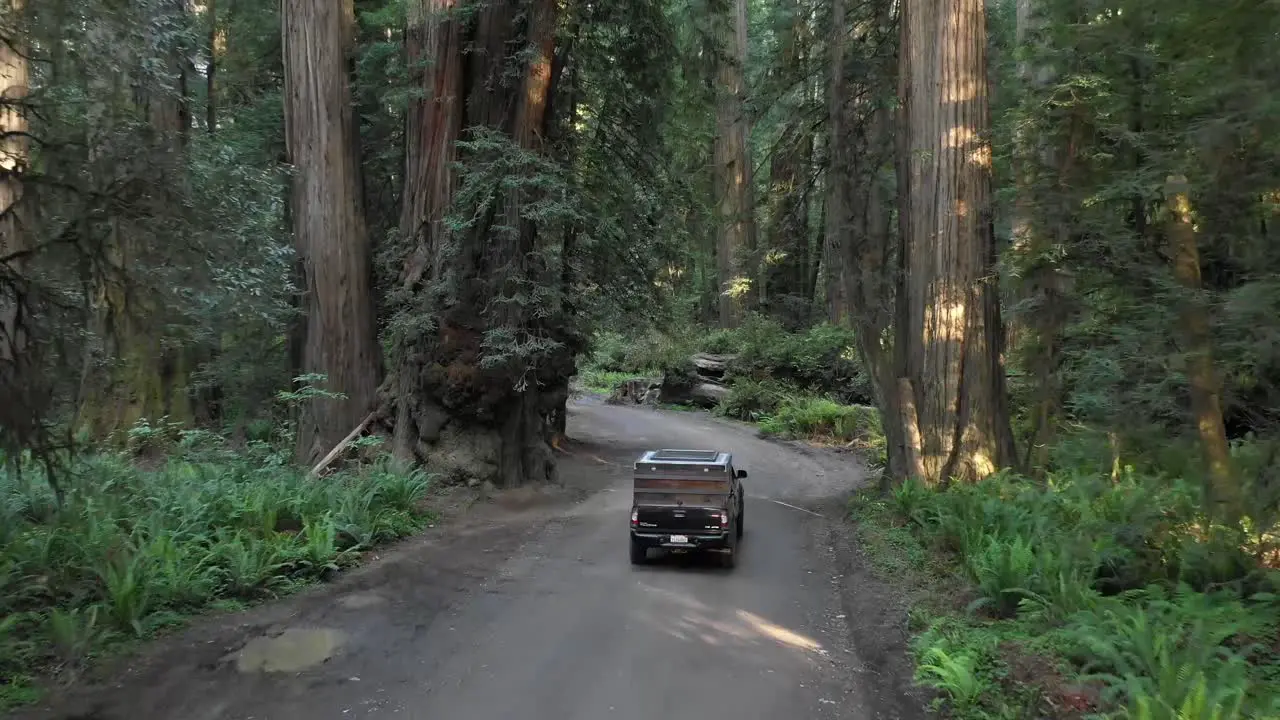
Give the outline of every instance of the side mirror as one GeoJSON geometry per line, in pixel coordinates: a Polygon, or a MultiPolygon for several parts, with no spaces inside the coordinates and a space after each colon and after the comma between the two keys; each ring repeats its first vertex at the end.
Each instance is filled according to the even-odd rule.
{"type": "Polygon", "coordinates": [[[739,469],[735,473],[735,477],[738,479],[744,479],[748,477],[747,471],[739,469]]]}

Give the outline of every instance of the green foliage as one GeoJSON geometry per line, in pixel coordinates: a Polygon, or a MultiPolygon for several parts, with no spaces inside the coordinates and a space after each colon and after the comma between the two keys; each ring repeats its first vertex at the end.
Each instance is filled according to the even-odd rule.
{"type": "Polygon", "coordinates": [[[196,611],[220,600],[255,600],[325,577],[356,560],[362,551],[417,531],[428,518],[422,504],[431,479],[420,471],[405,472],[386,461],[318,480],[305,479],[301,470],[262,464],[251,448],[248,453],[206,439],[197,448],[168,444],[169,458],[154,470],[139,469],[123,454],[87,458],[75,467],[76,479],[59,506],[37,468],[24,468],[24,474],[0,473],[0,675],[12,677],[43,666],[72,670],[108,642],[145,635],[172,622],[177,615],[196,611]]]}
{"type": "Polygon", "coordinates": [[[761,418],[760,423],[762,433],[788,438],[804,438],[857,446],[876,462],[884,463],[885,440],[881,429],[879,412],[874,407],[844,405],[825,398],[806,396],[788,398],[780,403],[773,414],[761,418]]]}
{"type": "MultiPolygon", "coordinates": [[[[789,392],[830,395],[844,402],[868,402],[870,398],[869,382],[858,361],[853,331],[825,323],[802,331],[789,331],[776,321],[760,315],[751,315],[739,328],[702,330],[683,328],[668,332],[642,331],[633,336],[615,332],[599,332],[593,340],[590,364],[604,370],[635,373],[662,372],[675,376],[693,374],[690,357],[697,352],[737,356],[729,367],[729,379],[734,385],[745,382],[742,392],[761,396],[789,392]]],[[[748,419],[744,414],[729,412],[733,416],[748,419]]]]}
{"type": "Polygon", "coordinates": [[[605,371],[634,374],[651,374],[690,375],[694,371],[689,358],[695,350],[694,342],[686,338],[675,337],[655,331],[649,331],[637,337],[628,337],[616,332],[603,332],[596,335],[593,343],[594,351],[589,360],[589,366],[605,371]]]}
{"type": "MultiPolygon", "coordinates": [[[[1012,317],[1024,329],[1008,352],[1015,405],[1029,411],[1044,396],[1061,401],[1068,419],[1112,431],[1123,444],[1173,450],[1169,437],[1195,434],[1187,380],[1187,344],[1178,311],[1190,302],[1207,309],[1228,432],[1235,439],[1276,432],[1280,362],[1276,341],[1276,278],[1280,260],[1271,232],[1277,214],[1272,197],[1280,182],[1279,84],[1273,71],[1280,12],[1274,4],[1250,2],[1227,11],[1186,0],[1163,3],[1123,0],[1096,12],[1062,0],[1050,0],[1035,7],[1035,29],[1018,28],[1014,2],[989,4],[993,55],[996,166],[1002,191],[996,215],[1025,223],[1033,243],[1024,240],[1006,247],[1000,259],[1012,317]],[[1169,175],[1185,176],[1198,240],[1202,288],[1192,293],[1174,281],[1166,247],[1164,183],[1169,175]]],[[[1026,435],[1033,424],[1030,411],[1019,423],[1026,435]]],[[[1165,466],[1161,469],[1193,481],[1196,477],[1165,466]]]]}
{"type": "Polygon", "coordinates": [[[692,382],[696,374],[691,357],[696,353],[736,356],[728,365],[729,396],[715,409],[721,415],[760,424],[761,432],[786,438],[855,445],[877,463],[884,464],[885,444],[879,413],[874,407],[846,404],[828,397],[864,397],[869,390],[853,349],[854,338],[848,330],[825,324],[800,332],[789,332],[773,320],[754,314],[739,328],[676,333],[647,332],[635,338],[614,332],[599,332],[593,339],[593,352],[582,375],[585,385],[608,392],[620,381],[642,375],[663,377],[667,383],[692,382]]]}
{"type": "MultiPolygon", "coordinates": [[[[1195,486],[1130,472],[1117,480],[1091,472],[1061,473],[1039,486],[1012,475],[997,476],[978,484],[931,490],[916,482],[903,483],[882,499],[863,498],[854,513],[867,527],[904,527],[947,566],[955,567],[977,597],[964,608],[933,606],[926,631],[915,640],[919,680],[939,689],[951,713],[962,718],[1025,718],[1031,691],[1061,707],[1080,703],[1116,717],[1161,719],[1269,717],[1280,701],[1280,681],[1274,647],[1280,636],[1280,605],[1274,599],[1276,578],[1252,557],[1259,540],[1212,526],[1201,511],[1195,486]],[[1069,676],[1020,677],[1010,669],[1028,653],[1049,658],[1069,676]],[[1101,687],[1095,699],[1084,688],[1101,687]]],[[[899,531],[864,530],[876,553],[902,555],[910,542],[885,542],[899,531]]],[[[918,549],[908,567],[921,568],[918,549]]],[[[901,567],[901,561],[879,562],[882,567],[901,567]]]]}
{"type": "Polygon", "coordinates": [[[808,392],[830,394],[846,402],[869,402],[871,393],[867,378],[859,363],[852,331],[835,325],[821,324],[800,332],[788,332],[779,322],[757,315],[749,317],[737,330],[712,333],[706,337],[700,349],[738,354],[730,370],[734,376],[786,382],[808,392]]]}
{"type": "Polygon", "coordinates": [[[794,387],[775,380],[759,380],[743,377],[735,380],[731,386],[729,395],[717,408],[718,413],[732,418],[754,422],[762,422],[778,413],[782,406],[797,397],[799,393],[794,387]]]}
{"type": "Polygon", "coordinates": [[[609,393],[626,381],[638,378],[643,376],[633,373],[604,371],[592,368],[588,368],[580,372],[578,376],[583,387],[591,391],[601,393],[609,393]]]}

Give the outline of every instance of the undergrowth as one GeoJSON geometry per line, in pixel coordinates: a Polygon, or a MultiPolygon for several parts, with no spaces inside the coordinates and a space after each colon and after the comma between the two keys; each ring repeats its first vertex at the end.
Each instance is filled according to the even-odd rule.
{"type": "Polygon", "coordinates": [[[583,387],[606,394],[625,381],[642,376],[676,378],[694,375],[690,358],[696,353],[733,356],[724,379],[731,392],[715,410],[720,415],[759,424],[763,434],[855,447],[873,459],[883,462],[884,445],[877,411],[869,405],[870,388],[858,362],[851,330],[832,325],[820,325],[801,332],[788,331],[779,322],[753,314],[738,328],[663,333],[651,332],[635,338],[608,332],[595,337],[594,349],[579,377],[583,387]]]}
{"type": "Polygon", "coordinates": [[[90,457],[77,463],[61,504],[35,467],[0,472],[0,705],[33,700],[32,680],[40,674],[74,675],[91,657],[114,644],[148,635],[210,605],[243,603],[280,594],[323,578],[355,561],[364,550],[418,531],[428,519],[423,505],[430,477],[418,471],[403,472],[386,461],[319,479],[308,479],[264,445],[233,451],[208,434],[188,434],[160,465],[143,470],[133,450],[90,457]]]}
{"type": "Polygon", "coordinates": [[[593,392],[608,394],[624,382],[651,375],[646,373],[634,372],[625,372],[601,370],[590,366],[579,373],[578,378],[582,387],[593,392]]]}
{"type": "Polygon", "coordinates": [[[867,493],[852,504],[860,534],[880,570],[913,581],[921,597],[935,597],[913,609],[917,681],[938,690],[937,706],[955,718],[1131,718],[1135,720],[1229,720],[1280,718],[1280,581],[1257,561],[1258,539],[1213,525],[1200,515],[1198,492],[1189,484],[1130,471],[1115,479],[1103,474],[1060,472],[1043,484],[1004,474],[975,485],[955,485],[939,492],[909,481],[885,496],[867,493]],[[937,602],[938,597],[964,598],[950,604],[937,602]]]}

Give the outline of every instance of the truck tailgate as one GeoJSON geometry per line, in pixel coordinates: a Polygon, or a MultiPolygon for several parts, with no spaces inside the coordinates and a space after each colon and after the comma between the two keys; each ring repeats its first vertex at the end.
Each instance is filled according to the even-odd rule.
{"type": "Polygon", "coordinates": [[[720,517],[721,509],[713,507],[683,506],[682,505],[660,505],[640,506],[636,508],[638,531],[687,534],[693,535],[717,533],[721,531],[720,517]]]}

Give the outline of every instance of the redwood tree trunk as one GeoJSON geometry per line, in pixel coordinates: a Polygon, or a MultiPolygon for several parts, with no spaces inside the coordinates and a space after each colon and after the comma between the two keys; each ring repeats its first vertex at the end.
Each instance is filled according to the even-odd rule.
{"type": "Polygon", "coordinates": [[[828,322],[839,323],[846,319],[848,306],[845,290],[844,248],[843,244],[849,222],[849,210],[847,200],[851,169],[848,144],[848,90],[844,71],[847,27],[845,17],[845,0],[833,0],[829,43],[830,75],[827,98],[828,102],[827,168],[825,180],[824,217],[824,237],[822,257],[822,266],[825,283],[826,314],[828,322]]]}
{"type": "Polygon", "coordinates": [[[898,371],[915,413],[902,412],[906,438],[919,437],[919,471],[929,483],[978,479],[1014,462],[1001,353],[1003,332],[995,274],[995,253],[990,203],[991,163],[984,7],[982,0],[905,0],[901,60],[906,194],[901,200],[901,251],[906,271],[895,340],[902,364],[898,371]]]}
{"type": "Polygon", "coordinates": [[[1189,294],[1180,307],[1181,330],[1186,359],[1192,407],[1208,471],[1207,495],[1221,517],[1238,519],[1243,509],[1243,494],[1233,470],[1221,405],[1220,386],[1214,367],[1210,317],[1202,295],[1200,260],[1197,238],[1189,197],[1187,178],[1180,176],[1171,176],[1166,181],[1165,196],[1168,218],[1167,231],[1175,278],[1189,294]]]}
{"type": "Polygon", "coordinates": [[[339,3],[316,0],[285,0],[282,7],[285,84],[286,138],[292,173],[292,218],[297,250],[302,261],[305,284],[305,339],[302,362],[304,373],[325,375],[327,390],[345,395],[344,399],[313,399],[303,406],[298,428],[297,458],[309,464],[333,447],[360,422],[375,404],[380,368],[371,282],[370,245],[362,209],[357,127],[354,118],[347,66],[355,22],[350,0],[339,3]]]}
{"type": "MultiPolygon", "coordinates": [[[[1014,138],[1014,164],[1016,184],[1011,251],[1020,278],[1014,290],[1015,300],[1032,308],[1020,316],[1006,318],[1007,346],[1018,354],[1034,379],[1032,426],[1027,442],[1024,464],[1029,472],[1044,474],[1058,421],[1061,390],[1059,370],[1063,329],[1069,320],[1072,304],[1066,292],[1067,283],[1052,248],[1069,242],[1074,187],[1080,184],[1071,177],[1075,154],[1058,147],[1058,139],[1018,129],[1014,138]],[[1048,185],[1043,181],[1056,174],[1058,182],[1048,185]]],[[[1037,35],[1044,23],[1044,0],[1018,0],[1016,7],[1017,44],[1027,53],[1042,49],[1044,40],[1037,35]]],[[[1017,66],[1019,80],[1031,103],[1042,105],[1045,89],[1053,83],[1055,70],[1042,62],[1021,60],[1017,66]]],[[[1080,123],[1073,115],[1062,120],[1069,137],[1080,123]]]]}
{"type": "Polygon", "coordinates": [[[208,54],[206,73],[206,131],[211,134],[215,133],[217,128],[216,76],[221,50],[220,36],[217,19],[217,0],[208,0],[206,10],[209,27],[208,38],[208,54]]]}
{"type": "Polygon", "coordinates": [[[29,249],[28,234],[24,224],[22,175],[29,161],[28,123],[24,104],[29,90],[29,66],[17,38],[16,22],[23,9],[23,0],[8,0],[4,13],[6,42],[0,42],[0,179],[0,406],[0,421],[5,429],[20,435],[35,419],[35,383],[27,374],[28,333],[25,327],[26,301],[23,285],[25,259],[23,253],[29,249]]]}
{"type": "MultiPolygon", "coordinates": [[[[173,422],[193,422],[198,412],[190,393],[190,378],[204,355],[192,347],[175,347],[165,342],[164,328],[171,319],[161,289],[146,279],[151,251],[140,239],[145,233],[134,232],[135,218],[116,216],[110,219],[111,232],[105,251],[111,270],[99,280],[96,322],[108,367],[95,375],[82,398],[80,413],[85,428],[100,438],[144,420],[154,421],[166,416],[173,422]]],[[[136,109],[146,123],[140,140],[145,146],[144,160],[154,189],[148,200],[155,218],[166,218],[175,206],[187,201],[188,183],[185,153],[191,120],[186,81],[190,64],[179,35],[167,31],[185,23],[187,8],[181,0],[166,0],[155,5],[146,34],[156,53],[148,59],[156,63],[158,72],[140,72],[132,90],[136,109]]]]}
{"type": "MultiPolygon", "coordinates": [[[[811,160],[813,140],[809,121],[799,118],[787,123],[771,157],[769,203],[771,207],[768,243],[771,258],[766,259],[762,300],[774,315],[789,323],[800,324],[808,320],[808,281],[809,211],[806,173],[811,160]]],[[[806,59],[804,49],[808,33],[808,18],[798,3],[793,2],[788,24],[779,30],[782,37],[779,61],[780,71],[787,80],[805,77],[806,59]]]]}
{"type": "Polygon", "coordinates": [[[717,257],[720,286],[719,319],[722,327],[735,327],[740,321],[755,292],[752,254],[755,248],[755,224],[751,160],[747,142],[749,131],[745,110],[745,66],[747,54],[747,0],[733,0],[732,10],[728,7],[719,19],[721,28],[718,68],[717,131],[714,156],[717,213],[717,257]]]}
{"type": "Polygon", "coordinates": [[[541,264],[537,226],[523,213],[527,192],[518,188],[500,194],[480,213],[476,207],[459,207],[459,182],[452,167],[455,160],[482,165],[492,158],[466,156],[457,146],[467,130],[499,131],[521,150],[541,152],[550,98],[557,9],[556,0],[497,0],[474,8],[462,18],[456,0],[417,0],[411,7],[408,39],[410,60],[424,60],[425,72],[418,78],[426,96],[410,106],[406,166],[406,187],[401,227],[410,242],[401,281],[405,299],[398,312],[403,319],[430,315],[432,326],[407,327],[395,336],[396,378],[388,387],[395,409],[395,450],[403,458],[424,461],[451,479],[474,479],[509,486],[554,478],[554,462],[548,445],[562,401],[560,391],[572,370],[572,349],[565,342],[532,358],[504,355],[487,341],[509,337],[517,345],[535,340],[564,341],[557,324],[513,300],[531,285],[556,286],[561,278],[541,264]],[[451,211],[476,216],[475,224],[454,232],[443,221],[451,211]]]}

